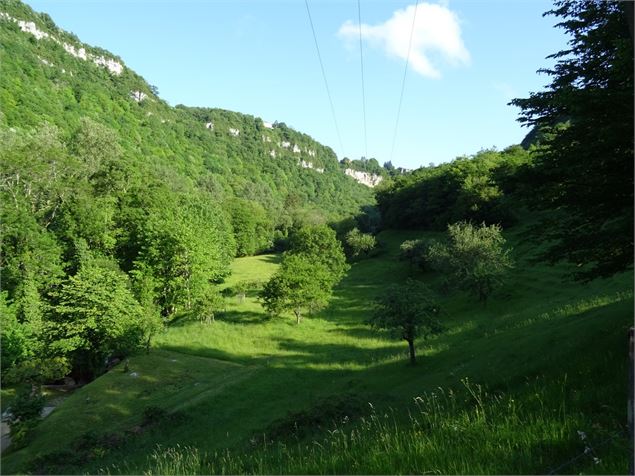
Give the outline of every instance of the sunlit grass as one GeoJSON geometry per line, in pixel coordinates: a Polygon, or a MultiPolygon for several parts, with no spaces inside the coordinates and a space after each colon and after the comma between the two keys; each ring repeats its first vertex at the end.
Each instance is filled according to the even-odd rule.
{"type": "MultiPolygon", "coordinates": [[[[140,424],[143,410],[155,405],[183,418],[160,430],[148,430],[127,438],[125,445],[63,472],[94,472],[107,467],[113,472],[188,474],[192,472],[320,473],[543,472],[579,451],[578,429],[600,436],[616,433],[615,439],[603,448],[602,467],[585,458],[573,471],[616,473],[625,472],[624,429],[626,390],[626,329],[632,321],[632,272],[583,285],[567,280],[568,268],[529,264],[534,249],[519,232],[509,236],[517,263],[508,283],[494,294],[486,307],[460,292],[441,293],[441,277],[433,273],[414,273],[438,291],[447,333],[417,343],[418,366],[407,365],[407,345],[387,332],[372,331],[364,322],[372,311],[372,301],[388,283],[403,281],[413,273],[397,259],[399,243],[422,235],[412,232],[386,232],[379,235],[385,249],[378,257],[356,263],[336,290],[330,307],[296,325],[293,316],[267,317],[257,299],[257,290],[249,293],[243,301],[228,297],[225,311],[211,324],[181,318],[157,339],[150,354],[130,358],[130,372],[138,372],[137,379],[123,373],[120,366],[74,394],[37,428],[34,440],[26,449],[3,456],[3,467],[13,470],[40,454],[63,449],[89,429],[123,433],[140,424]],[[324,429],[306,439],[273,442],[266,450],[252,447],[250,440],[264,432],[272,422],[314,407],[317,403],[349,392],[374,404],[377,420],[357,420],[338,426],[339,433],[327,434],[324,429]],[[423,432],[411,417],[414,397],[428,398],[437,388],[455,392],[455,401],[435,410],[437,420],[423,432]],[[466,378],[489,389],[485,422],[478,420],[472,396],[461,382],[466,378]],[[392,408],[390,425],[381,418],[392,408]],[[177,449],[155,451],[156,445],[177,449]]],[[[238,258],[223,288],[244,280],[264,280],[276,271],[278,255],[238,258]]]]}

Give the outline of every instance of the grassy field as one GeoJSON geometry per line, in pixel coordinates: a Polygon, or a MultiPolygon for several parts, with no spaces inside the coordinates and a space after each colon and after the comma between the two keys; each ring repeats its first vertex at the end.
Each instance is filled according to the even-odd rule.
{"type": "MultiPolygon", "coordinates": [[[[589,447],[593,449],[563,468],[561,472],[626,473],[629,444],[625,436],[627,379],[626,330],[633,320],[632,272],[583,285],[566,279],[569,268],[530,264],[534,249],[520,230],[506,235],[514,248],[516,267],[508,283],[484,306],[460,292],[439,293],[447,332],[418,345],[419,364],[407,366],[407,346],[387,333],[371,330],[365,323],[374,299],[388,283],[404,281],[412,272],[397,257],[400,242],[423,235],[415,232],[384,232],[380,236],[385,251],[375,258],[356,263],[338,287],[330,307],[296,325],[292,316],[268,318],[252,292],[243,302],[229,297],[225,313],[210,325],[181,319],[158,337],[150,354],[131,357],[128,373],[120,366],[74,393],[37,427],[29,446],[3,454],[2,473],[25,471],[52,473],[90,472],[133,473],[297,473],[545,473],[566,463],[589,447]]],[[[269,255],[237,259],[225,287],[247,279],[264,280],[275,271],[279,257],[269,255]]],[[[418,276],[440,292],[441,277],[426,272],[418,276]]]]}

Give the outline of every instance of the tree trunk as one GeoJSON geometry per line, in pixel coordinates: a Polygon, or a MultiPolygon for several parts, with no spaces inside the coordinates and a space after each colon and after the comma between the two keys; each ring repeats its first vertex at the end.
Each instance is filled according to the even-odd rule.
{"type": "Polygon", "coordinates": [[[296,324],[300,325],[299,324],[301,320],[301,314],[299,310],[295,310],[294,313],[296,317],[296,324]]]}
{"type": "Polygon", "coordinates": [[[409,346],[410,362],[413,365],[417,364],[416,363],[414,341],[413,339],[406,339],[408,343],[409,346]]]}

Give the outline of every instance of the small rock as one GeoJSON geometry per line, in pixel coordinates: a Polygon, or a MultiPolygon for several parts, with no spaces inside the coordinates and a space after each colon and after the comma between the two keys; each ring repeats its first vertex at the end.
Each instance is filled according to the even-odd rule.
{"type": "Polygon", "coordinates": [[[136,372],[132,372],[129,374],[130,376],[135,378],[139,376],[140,375],[136,372]]]}

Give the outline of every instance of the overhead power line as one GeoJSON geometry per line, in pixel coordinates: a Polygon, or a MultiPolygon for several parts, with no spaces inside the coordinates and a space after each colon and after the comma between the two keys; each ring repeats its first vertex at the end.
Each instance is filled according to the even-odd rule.
{"type": "Polygon", "coordinates": [[[394,152],[397,134],[398,127],[404,92],[409,60],[416,17],[419,0],[417,0],[415,6],[415,7],[409,40],[408,51],[402,81],[401,90],[398,107],[397,114],[396,122],[394,130],[391,150],[390,155],[390,161],[392,161],[393,156],[394,152]]]}
{"type": "Polygon", "coordinates": [[[368,160],[367,137],[367,125],[366,118],[365,95],[364,68],[363,55],[362,43],[361,16],[361,0],[358,0],[358,11],[359,33],[360,57],[361,81],[362,96],[363,116],[364,136],[365,156],[368,160]]]}
{"type": "Polygon", "coordinates": [[[339,128],[336,117],[335,110],[332,99],[323,63],[321,56],[319,47],[314,26],[312,19],[310,10],[308,0],[305,0],[305,3],[312,32],[314,40],[318,58],[326,90],[335,127],[341,151],[344,156],[345,154],[339,128]]]}

